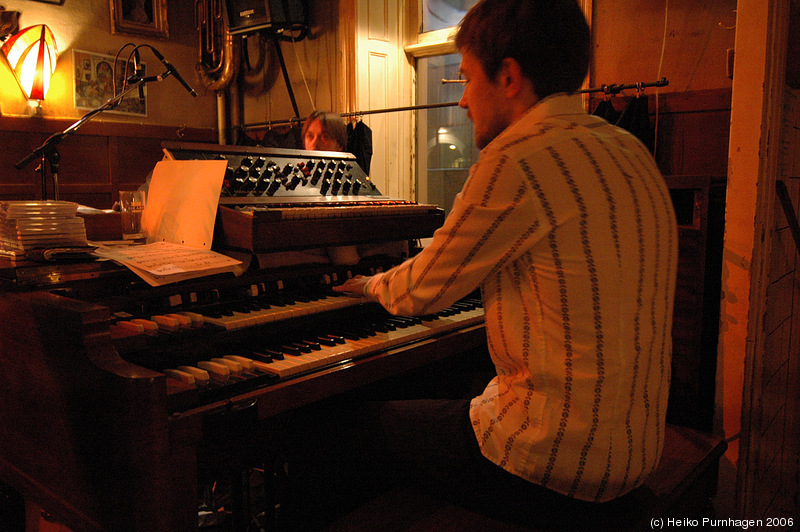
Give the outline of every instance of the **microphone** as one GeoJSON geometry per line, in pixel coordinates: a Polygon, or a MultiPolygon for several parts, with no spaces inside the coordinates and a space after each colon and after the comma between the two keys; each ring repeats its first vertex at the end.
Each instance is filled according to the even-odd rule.
{"type": "Polygon", "coordinates": [[[197,97],[197,93],[192,88],[181,76],[175,68],[165,59],[163,55],[154,48],[150,47],[154,54],[167,69],[168,73],[171,73],[186,89],[193,97],[197,97]]]}
{"type": "Polygon", "coordinates": [[[140,59],[140,55],[138,49],[134,49],[133,56],[134,76],[139,83],[138,90],[138,96],[140,104],[143,104],[145,100],[144,95],[144,89],[142,81],[142,68],[140,59]]]}

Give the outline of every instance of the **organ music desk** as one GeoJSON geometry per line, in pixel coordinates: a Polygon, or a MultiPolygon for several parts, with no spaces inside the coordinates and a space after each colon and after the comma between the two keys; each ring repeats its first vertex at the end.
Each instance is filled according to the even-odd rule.
{"type": "MultiPolygon", "coordinates": [[[[430,236],[444,217],[435,207],[388,200],[367,184],[354,196],[353,183],[364,176],[349,177],[348,196],[319,188],[306,198],[285,193],[296,176],[300,190],[311,185],[313,173],[286,167],[286,157],[308,162],[310,153],[211,148],[172,146],[172,157],[226,157],[230,171],[220,204],[215,242],[259,258],[241,276],[219,275],[152,288],[126,269],[109,262],[42,263],[0,260],[0,427],[0,479],[73,530],[183,531],[197,529],[201,473],[222,440],[241,450],[256,445],[264,423],[279,414],[485,345],[481,302],[468,300],[441,314],[412,320],[391,317],[378,306],[333,293],[329,287],[349,276],[388,267],[405,257],[383,253],[383,248],[409,250],[415,239],[430,236]],[[362,254],[359,263],[317,260],[307,263],[285,260],[321,246],[376,246],[380,254],[362,254]],[[272,174],[250,170],[260,156],[264,168],[274,159],[272,174]],[[246,185],[232,183],[245,174],[254,180],[246,185]]],[[[327,161],[345,157],[331,152],[327,161]]]]}

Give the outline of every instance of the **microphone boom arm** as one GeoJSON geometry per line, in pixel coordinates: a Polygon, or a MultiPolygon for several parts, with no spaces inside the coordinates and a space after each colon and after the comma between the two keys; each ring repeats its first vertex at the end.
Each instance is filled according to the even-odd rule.
{"type": "Polygon", "coordinates": [[[47,138],[44,143],[14,165],[17,170],[21,170],[37,157],[41,157],[43,164],[36,170],[41,173],[43,201],[47,199],[46,180],[46,163],[49,163],[54,175],[54,199],[59,200],[58,187],[58,177],[57,168],[60,157],[57,150],[57,146],[63,139],[76,131],[87,122],[97,115],[116,106],[128,94],[146,83],[154,81],[161,81],[172,73],[168,70],[159,76],[144,77],[131,84],[122,92],[106,101],[103,105],[90,111],[63,131],[54,134],[47,138]]]}

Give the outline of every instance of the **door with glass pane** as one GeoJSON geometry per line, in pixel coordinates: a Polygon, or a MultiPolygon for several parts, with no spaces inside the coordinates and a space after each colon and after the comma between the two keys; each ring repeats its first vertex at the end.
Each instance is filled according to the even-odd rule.
{"type": "MultiPolygon", "coordinates": [[[[474,146],[471,122],[467,119],[466,111],[457,105],[463,91],[463,84],[442,81],[459,79],[460,53],[418,58],[417,63],[417,105],[452,104],[417,111],[416,123],[417,177],[417,202],[437,204],[449,213],[455,195],[460,191],[467,177],[470,167],[477,159],[477,150],[474,146]]],[[[424,0],[422,7],[422,33],[456,27],[466,12],[478,0],[424,0]]]]}

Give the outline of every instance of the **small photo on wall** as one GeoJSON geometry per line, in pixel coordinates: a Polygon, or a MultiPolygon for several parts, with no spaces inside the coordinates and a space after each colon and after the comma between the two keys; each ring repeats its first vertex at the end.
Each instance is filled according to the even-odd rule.
{"type": "MultiPolygon", "coordinates": [[[[116,87],[117,95],[122,91],[125,79],[133,74],[130,64],[126,73],[126,57],[118,58],[114,68],[114,57],[80,50],[73,50],[73,62],[75,70],[74,103],[76,109],[92,110],[98,108],[114,97],[114,80],[116,75],[116,87]]],[[[132,91],[121,100],[117,106],[107,112],[147,117],[147,89],[145,84],[143,91],[144,99],[140,102],[138,90],[132,91]]],[[[142,76],[146,75],[146,67],[145,63],[140,63],[143,70],[142,76]]]]}
{"type": "Polygon", "coordinates": [[[166,40],[169,36],[167,20],[167,0],[110,0],[111,28],[113,34],[121,34],[152,37],[166,40]]]}

